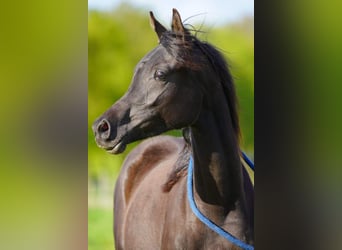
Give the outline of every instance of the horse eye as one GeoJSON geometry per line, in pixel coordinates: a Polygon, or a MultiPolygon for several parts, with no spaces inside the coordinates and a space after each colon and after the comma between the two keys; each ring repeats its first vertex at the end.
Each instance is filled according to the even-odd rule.
{"type": "Polygon", "coordinates": [[[154,74],[154,79],[157,80],[165,80],[165,74],[166,76],[165,72],[164,72],[160,70],[156,70],[154,74]]]}

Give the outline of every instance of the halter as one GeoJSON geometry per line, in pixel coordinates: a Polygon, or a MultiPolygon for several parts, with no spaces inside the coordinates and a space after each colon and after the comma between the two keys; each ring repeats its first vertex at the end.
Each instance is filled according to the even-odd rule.
{"type": "MultiPolygon", "coordinates": [[[[192,156],[190,156],[188,168],[187,185],[188,201],[189,199],[190,206],[193,212],[200,221],[201,221],[207,226],[218,234],[234,244],[235,245],[242,248],[246,250],[254,250],[253,246],[245,243],[235,237],[231,234],[226,231],[222,228],[217,225],[199,211],[195,202],[193,194],[193,160],[192,156]]],[[[242,152],[242,156],[245,161],[254,172],[254,165],[252,161],[242,152]]]]}

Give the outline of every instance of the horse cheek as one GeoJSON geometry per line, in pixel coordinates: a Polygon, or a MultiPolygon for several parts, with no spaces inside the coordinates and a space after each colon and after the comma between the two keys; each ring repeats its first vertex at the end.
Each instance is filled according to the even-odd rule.
{"type": "Polygon", "coordinates": [[[169,103],[168,109],[164,112],[163,116],[166,123],[169,127],[179,129],[192,125],[195,122],[199,115],[201,109],[202,103],[202,97],[184,96],[183,102],[175,102],[175,103],[171,105],[169,103]]]}

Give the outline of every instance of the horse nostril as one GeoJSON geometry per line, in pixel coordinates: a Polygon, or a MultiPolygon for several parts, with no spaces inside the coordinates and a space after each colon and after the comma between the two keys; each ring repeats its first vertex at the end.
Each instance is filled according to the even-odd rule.
{"type": "Polygon", "coordinates": [[[105,132],[109,129],[109,125],[108,124],[104,119],[98,127],[98,131],[101,133],[101,132],[105,132]]]}
{"type": "Polygon", "coordinates": [[[109,122],[105,119],[103,119],[99,124],[97,128],[97,130],[100,136],[105,139],[108,139],[110,135],[110,126],[109,122]]]}

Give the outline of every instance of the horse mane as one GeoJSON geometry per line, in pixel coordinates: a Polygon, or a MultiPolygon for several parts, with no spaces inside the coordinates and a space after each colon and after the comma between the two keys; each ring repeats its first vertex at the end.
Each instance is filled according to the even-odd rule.
{"type": "Polygon", "coordinates": [[[162,188],[163,192],[169,192],[172,188],[179,180],[181,177],[186,176],[188,167],[188,163],[190,158],[191,150],[190,144],[186,142],[183,149],[180,153],[176,162],[175,163],[173,168],[171,172],[169,173],[167,181],[164,184],[162,188]]]}
{"type": "MultiPolygon", "coordinates": [[[[232,76],[229,70],[229,66],[224,57],[214,46],[209,43],[200,41],[197,37],[193,35],[187,30],[182,36],[172,31],[165,31],[160,38],[160,43],[177,61],[179,67],[184,67],[195,71],[199,71],[207,67],[208,67],[208,62],[218,77],[223,89],[229,110],[233,129],[237,139],[240,139],[240,129],[237,108],[237,99],[236,92],[232,76]]],[[[187,142],[183,151],[179,156],[173,170],[169,175],[168,179],[163,187],[163,192],[169,192],[182,176],[185,176],[188,165],[188,163],[190,152],[190,144],[187,142]]]]}
{"type": "Polygon", "coordinates": [[[231,120],[236,137],[236,138],[240,138],[240,130],[238,114],[237,110],[238,106],[236,92],[232,76],[230,72],[228,64],[221,52],[209,43],[200,41],[197,37],[193,35],[187,29],[182,36],[172,31],[165,31],[160,39],[160,44],[176,59],[179,64],[179,67],[185,67],[195,71],[199,71],[207,67],[209,62],[212,68],[217,75],[222,86],[230,112],[231,120]]]}

